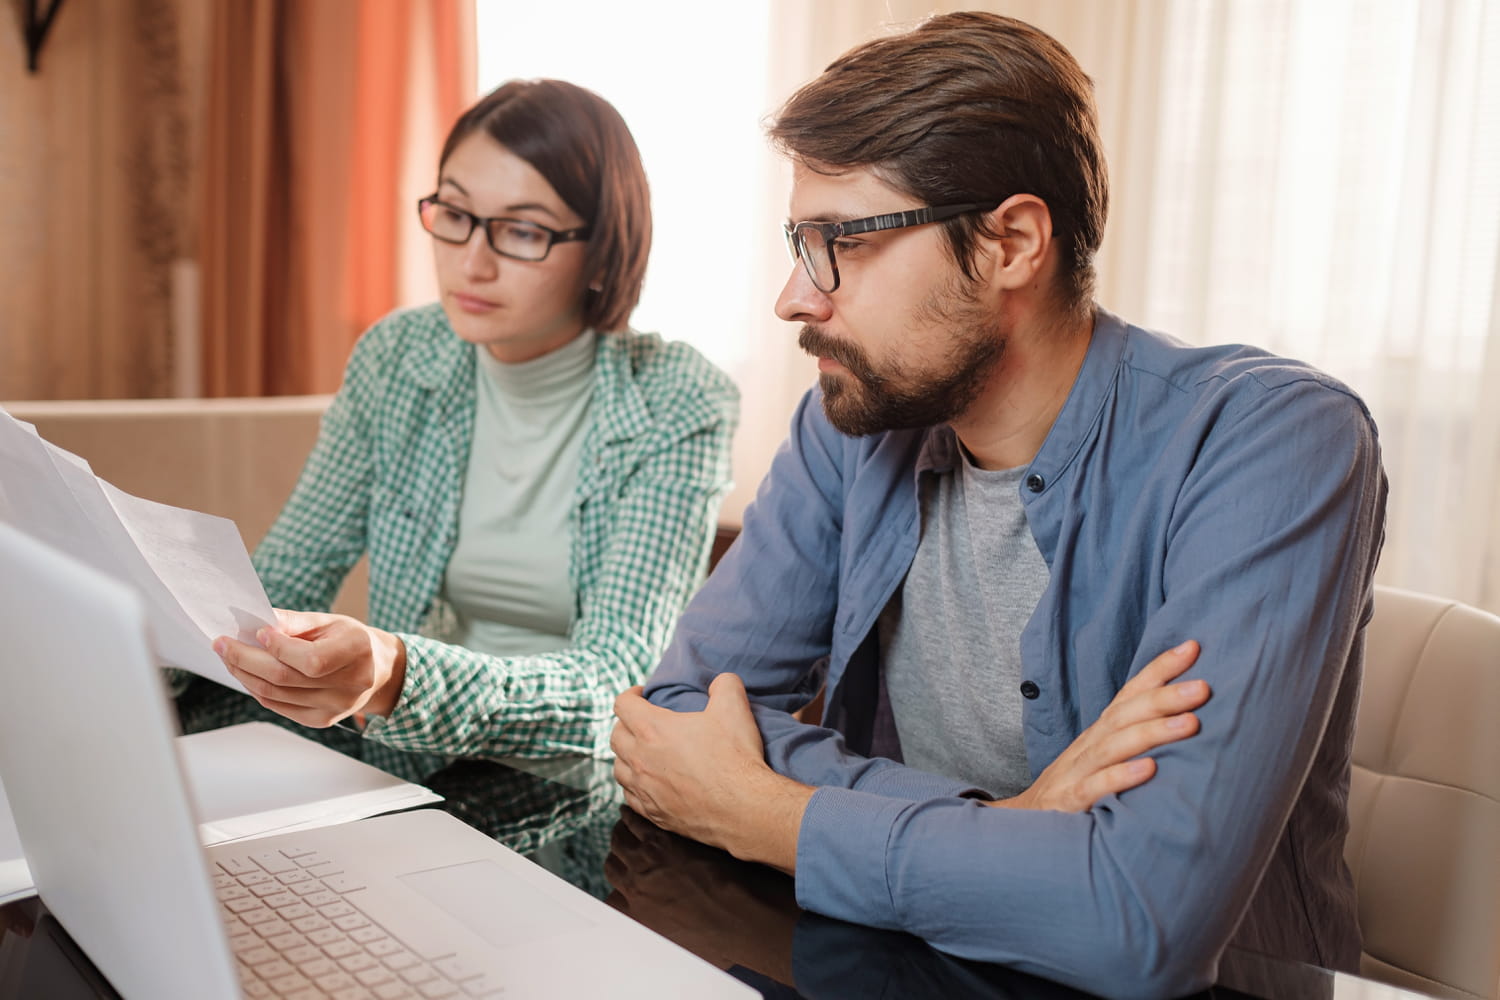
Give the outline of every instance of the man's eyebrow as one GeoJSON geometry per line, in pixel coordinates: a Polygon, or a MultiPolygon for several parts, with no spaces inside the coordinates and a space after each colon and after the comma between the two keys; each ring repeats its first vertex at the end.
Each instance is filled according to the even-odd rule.
{"type": "Polygon", "coordinates": [[[793,225],[808,222],[822,224],[845,222],[871,217],[867,215],[856,214],[857,213],[834,213],[794,220],[788,216],[786,224],[793,225]]]}

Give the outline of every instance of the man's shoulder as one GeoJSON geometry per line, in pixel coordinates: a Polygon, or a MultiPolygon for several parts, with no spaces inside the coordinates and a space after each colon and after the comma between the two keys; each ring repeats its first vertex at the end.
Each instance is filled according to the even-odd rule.
{"type": "Polygon", "coordinates": [[[1120,393],[1151,396],[1165,405],[1180,407],[1184,414],[1191,412],[1222,414],[1243,408],[1257,408],[1263,404],[1297,408],[1314,408],[1361,415],[1367,421],[1370,413],[1359,395],[1344,382],[1309,363],[1245,344],[1193,346],[1162,333],[1131,325],[1126,331],[1120,367],[1120,393]]]}

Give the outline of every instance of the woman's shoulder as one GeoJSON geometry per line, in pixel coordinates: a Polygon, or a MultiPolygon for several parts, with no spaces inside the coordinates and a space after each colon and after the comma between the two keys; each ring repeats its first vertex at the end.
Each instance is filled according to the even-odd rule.
{"type": "Polygon", "coordinates": [[[365,368],[385,378],[410,377],[423,384],[442,382],[448,373],[463,363],[467,345],[455,335],[440,304],[432,303],[422,306],[395,310],[375,322],[362,334],[355,346],[350,361],[351,368],[365,368]]]}
{"type": "Polygon", "coordinates": [[[739,389],[730,377],[694,347],[686,342],[667,340],[658,334],[628,330],[601,336],[601,347],[616,358],[648,400],[688,395],[723,404],[738,405],[739,389]]]}
{"type": "Polygon", "coordinates": [[[394,310],[373,323],[361,337],[356,349],[389,351],[441,343],[456,339],[440,303],[435,302],[420,306],[394,310]]]}

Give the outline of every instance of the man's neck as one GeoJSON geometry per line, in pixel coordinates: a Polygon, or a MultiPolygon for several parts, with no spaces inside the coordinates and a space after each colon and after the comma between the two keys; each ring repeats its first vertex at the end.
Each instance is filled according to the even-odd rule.
{"type": "Polygon", "coordinates": [[[1012,468],[1028,464],[1039,450],[1063,406],[1085,358],[1091,338],[1095,311],[1018,325],[1008,333],[1005,350],[987,387],[951,426],[977,466],[986,469],[1012,468]]]}

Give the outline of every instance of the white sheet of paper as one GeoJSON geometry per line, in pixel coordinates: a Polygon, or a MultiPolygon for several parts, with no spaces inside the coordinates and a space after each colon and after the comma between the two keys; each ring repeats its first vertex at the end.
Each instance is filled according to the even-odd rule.
{"type": "Polygon", "coordinates": [[[143,557],[172,594],[203,637],[207,657],[199,663],[181,663],[188,670],[243,691],[208,645],[214,638],[225,634],[255,645],[254,632],[262,626],[275,624],[274,613],[234,523],[227,519],[141,499],[100,480],[106,498],[143,557]]]}
{"type": "Polygon", "coordinates": [[[122,572],[109,549],[99,542],[97,532],[61,477],[48,452],[48,446],[37,434],[33,426],[16,420],[0,409],[0,518],[20,528],[45,543],[100,571],[119,578],[122,572]]]}
{"type": "Polygon", "coordinates": [[[239,690],[243,690],[214,653],[201,627],[190,617],[173,591],[171,580],[161,578],[117,514],[107,492],[120,492],[95,476],[85,459],[45,442],[54,469],[70,491],[81,512],[96,533],[98,542],[116,569],[110,574],[131,584],[145,601],[153,649],[162,664],[183,668],[239,690]]]}
{"type": "MultiPolygon", "coordinates": [[[[420,785],[407,782],[276,725],[257,721],[176,738],[178,753],[200,820],[200,839],[205,846],[340,823],[439,801],[442,797],[420,785]]],[[[35,894],[11,812],[0,785],[0,904],[35,894]]]]}
{"type": "Polygon", "coordinates": [[[39,438],[33,426],[16,420],[0,407],[0,518],[135,589],[145,600],[154,652],[163,665],[185,669],[237,690],[245,690],[210,649],[213,638],[226,634],[254,644],[254,633],[260,626],[274,623],[274,614],[234,524],[226,519],[136,498],[95,477],[86,461],[39,438]]]}
{"type": "Polygon", "coordinates": [[[441,800],[439,796],[422,786],[407,782],[281,727],[257,721],[179,737],[179,754],[193,794],[206,845],[352,820],[441,800]]]}

